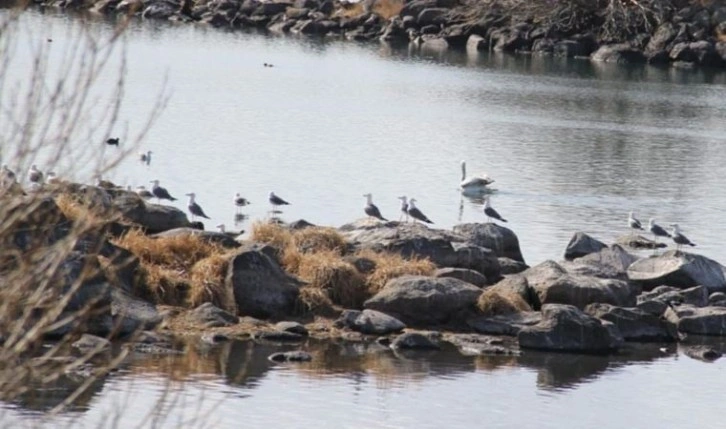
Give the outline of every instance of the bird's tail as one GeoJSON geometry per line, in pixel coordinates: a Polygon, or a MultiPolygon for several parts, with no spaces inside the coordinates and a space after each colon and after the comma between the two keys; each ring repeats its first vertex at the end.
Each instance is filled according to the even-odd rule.
{"type": "Polygon", "coordinates": [[[505,219],[503,218],[499,219],[503,222],[507,223],[508,221],[505,219]]]}
{"type": "Polygon", "coordinates": [[[693,243],[688,242],[690,243],[687,244],[693,247],[694,247],[697,245],[693,243]]]}
{"type": "Polygon", "coordinates": [[[169,200],[172,201],[176,201],[177,199],[178,198],[170,197],[169,200]]]}

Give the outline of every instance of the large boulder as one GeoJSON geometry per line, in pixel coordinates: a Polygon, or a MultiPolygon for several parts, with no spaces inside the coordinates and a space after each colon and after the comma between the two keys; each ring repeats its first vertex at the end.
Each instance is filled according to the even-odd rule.
{"type": "Polygon", "coordinates": [[[677,326],[678,331],[690,334],[699,335],[722,336],[726,336],[726,307],[718,307],[714,306],[702,307],[697,307],[685,304],[678,306],[670,307],[665,311],[665,316],[669,321],[677,326]]]}
{"type": "Polygon", "coordinates": [[[122,214],[123,218],[140,226],[149,233],[156,233],[166,231],[171,229],[188,227],[191,225],[185,213],[175,207],[149,203],[145,202],[142,198],[135,194],[131,193],[127,193],[118,197],[113,200],[113,206],[122,214]]]}
{"type": "Polygon", "coordinates": [[[517,237],[513,231],[505,227],[492,223],[467,223],[454,226],[453,232],[459,235],[465,241],[475,245],[490,249],[499,257],[509,258],[516,261],[524,262],[517,237]]]}
{"type": "Polygon", "coordinates": [[[709,295],[707,289],[702,286],[698,286],[686,289],[680,289],[669,286],[660,286],[650,291],[642,294],[637,297],[638,305],[650,301],[658,301],[668,305],[672,305],[689,304],[698,307],[703,307],[709,304],[709,295]]]}
{"type": "Polygon", "coordinates": [[[434,273],[434,277],[445,277],[456,278],[479,287],[483,287],[487,284],[487,280],[485,276],[479,272],[470,269],[458,268],[441,268],[434,273]]]}
{"type": "Polygon", "coordinates": [[[463,311],[472,308],[481,292],[480,288],[460,280],[452,278],[437,278],[421,276],[402,276],[388,282],[382,290],[363,304],[365,308],[377,310],[396,317],[405,323],[415,325],[429,325],[449,322],[463,311]]]}
{"type": "Polygon", "coordinates": [[[231,260],[225,282],[226,286],[232,290],[240,314],[260,318],[264,318],[287,315],[292,311],[299,294],[300,282],[285,273],[278,264],[261,250],[250,248],[242,248],[231,260]]]}
{"type": "Polygon", "coordinates": [[[114,287],[111,291],[111,312],[113,323],[112,331],[117,335],[127,336],[143,331],[153,329],[162,321],[162,317],[154,305],[150,303],[134,297],[125,291],[114,287]]]}
{"type": "Polygon", "coordinates": [[[362,311],[354,310],[345,310],[335,323],[338,328],[347,328],[368,335],[385,335],[402,331],[406,327],[404,323],[397,319],[384,313],[374,310],[366,309],[362,311]]]}
{"type": "Polygon", "coordinates": [[[594,353],[605,353],[615,350],[621,346],[622,338],[618,336],[598,319],[583,312],[574,306],[557,304],[546,304],[542,310],[542,321],[538,324],[521,329],[518,334],[519,347],[525,348],[556,351],[594,353]]]}
{"type": "Polygon", "coordinates": [[[190,318],[196,322],[206,327],[217,327],[230,326],[238,323],[239,320],[237,316],[217,307],[211,303],[207,302],[198,306],[189,313],[190,318]]]}
{"type": "Polygon", "coordinates": [[[704,256],[673,250],[662,254],[639,260],[631,265],[627,271],[630,280],[641,284],[644,290],[648,290],[661,285],[667,285],[679,288],[688,288],[699,285],[705,286],[711,292],[726,290],[726,277],[724,273],[724,267],[717,262],[704,256]]]}
{"type": "Polygon", "coordinates": [[[631,308],[617,307],[607,304],[592,304],[585,307],[585,312],[593,316],[613,323],[619,330],[623,338],[630,341],[649,342],[671,342],[677,340],[677,334],[675,326],[662,318],[649,313],[638,308],[631,308]]]}
{"type": "Polygon", "coordinates": [[[588,254],[598,252],[608,247],[605,244],[583,232],[576,232],[573,236],[567,246],[564,256],[566,260],[570,260],[588,255],[588,254]]]}
{"type": "Polygon", "coordinates": [[[630,265],[639,259],[639,258],[627,252],[620,245],[614,245],[611,247],[607,247],[593,253],[590,253],[573,261],[561,264],[571,274],[587,275],[602,278],[611,278],[623,280],[628,280],[627,270],[630,265]]]}
{"type": "Polygon", "coordinates": [[[545,261],[545,262],[529,269],[521,274],[525,277],[529,286],[533,288],[542,304],[552,303],[569,304],[581,308],[593,303],[607,303],[618,306],[630,307],[636,305],[636,297],[640,290],[625,281],[614,279],[605,279],[589,276],[570,274],[565,268],[553,261],[545,261]]]}

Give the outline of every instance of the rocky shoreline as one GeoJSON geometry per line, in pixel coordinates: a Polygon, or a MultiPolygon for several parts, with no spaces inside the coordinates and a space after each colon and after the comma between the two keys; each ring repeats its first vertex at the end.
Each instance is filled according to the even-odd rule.
{"type": "Polygon", "coordinates": [[[410,44],[425,49],[437,50],[456,49],[471,51],[488,51],[587,59],[594,62],[643,63],[690,68],[696,66],[726,68],[726,6],[718,1],[664,0],[601,0],[597,1],[555,0],[518,1],[514,0],[365,0],[355,3],[327,0],[260,1],[256,0],[35,0],[41,6],[86,11],[113,17],[133,16],[148,19],[207,24],[215,27],[233,29],[258,29],[278,34],[292,34],[359,41],[378,41],[395,44],[410,44]]]}
{"type": "MultiPolygon", "coordinates": [[[[427,228],[420,224],[359,220],[336,229],[313,226],[303,220],[289,225],[257,223],[250,239],[231,238],[228,234],[200,230],[177,208],[149,203],[132,191],[59,182],[27,195],[11,190],[0,197],[11,223],[6,226],[1,279],[18,279],[32,267],[14,262],[33,254],[62,258],[52,286],[64,306],[43,336],[46,340],[74,337],[78,349],[106,348],[109,339],[131,340],[134,350],[155,353],[175,352],[165,346],[164,336],[196,336],[209,345],[236,338],[294,344],[308,338],[372,341],[394,349],[438,349],[444,341],[453,344],[464,354],[520,354],[532,350],[579,353],[616,353],[628,342],[680,342],[690,335],[726,336],[726,267],[700,255],[671,250],[643,258],[618,244],[606,245],[583,233],[576,233],[564,252],[567,259],[526,266],[514,231],[495,224],[460,224],[449,230],[427,228]],[[93,220],[93,227],[76,234],[77,226],[93,220]],[[82,320],[67,315],[84,308],[82,320]],[[63,253],[55,246],[73,244],[63,253]]],[[[271,357],[278,361],[304,361],[309,357],[303,351],[271,357]]],[[[619,241],[647,247],[648,239],[630,236],[619,241]]],[[[706,361],[721,356],[704,349],[706,361]]],[[[38,309],[35,316],[40,321],[49,311],[38,309]]],[[[14,333],[0,332],[4,340],[14,333]]]]}

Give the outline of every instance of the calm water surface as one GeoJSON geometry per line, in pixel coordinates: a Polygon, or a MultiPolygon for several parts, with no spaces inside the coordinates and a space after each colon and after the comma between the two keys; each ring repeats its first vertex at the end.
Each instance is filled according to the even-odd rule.
{"type": "MultiPolygon", "coordinates": [[[[497,180],[492,202],[519,237],[525,259],[531,264],[559,257],[574,231],[585,231],[608,242],[624,232],[628,210],[635,210],[641,218],[655,217],[662,223],[679,222],[704,255],[726,262],[726,224],[723,220],[726,122],[726,75],[699,71],[591,65],[576,61],[431,52],[369,44],[274,37],[220,31],[201,27],[138,22],[132,25],[126,37],[126,84],[120,122],[112,134],[126,136],[138,133],[160,92],[170,94],[168,105],[139,148],[155,152],[149,167],[130,157],[105,178],[135,186],[159,178],[185,210],[184,193],[194,191],[211,220],[206,225],[235,224],[231,197],[239,191],[254,203],[245,212],[253,219],[267,216],[266,194],[271,190],[293,203],[281,217],[337,226],[362,216],[363,194],[370,191],[385,216],[397,218],[397,195],[416,196],[421,209],[440,227],[483,220],[479,201],[463,198],[457,190],[460,160],[467,159],[470,172],[485,171],[497,180]]],[[[530,354],[517,358],[465,358],[452,351],[431,356],[402,357],[386,352],[371,354],[340,346],[305,345],[317,356],[312,364],[292,367],[270,365],[265,357],[277,348],[238,342],[209,352],[191,352],[180,358],[138,358],[99,385],[70,414],[44,422],[41,411],[65,390],[41,393],[41,399],[3,405],[5,426],[44,424],[83,427],[103,426],[114,407],[124,408],[120,427],[149,424],[144,417],[170,387],[172,399],[162,404],[171,416],[161,423],[166,427],[198,426],[187,419],[202,413],[210,427],[459,427],[716,427],[722,423],[720,387],[713,383],[725,377],[723,363],[703,364],[671,349],[652,347],[609,358],[530,354]]],[[[72,43],[81,20],[51,14],[25,13],[8,76],[21,81],[28,72],[30,47],[52,36],[47,48],[51,66],[72,43]]],[[[91,180],[91,168],[77,163],[66,174],[91,180]]],[[[111,24],[92,21],[92,32],[111,34],[111,24]]],[[[113,88],[113,76],[101,76],[101,88],[113,88]]],[[[112,156],[111,147],[99,156],[112,156]]],[[[249,221],[236,227],[249,229],[249,221]]]]}

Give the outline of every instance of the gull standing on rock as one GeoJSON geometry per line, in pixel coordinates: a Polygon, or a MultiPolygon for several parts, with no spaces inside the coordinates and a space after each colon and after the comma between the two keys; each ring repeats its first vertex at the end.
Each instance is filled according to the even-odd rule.
{"type": "Polygon", "coordinates": [[[660,237],[668,237],[670,238],[671,236],[665,229],[655,223],[655,219],[650,217],[648,225],[649,226],[649,230],[654,236],[656,244],[657,242],[657,238],[660,237]]]}
{"type": "Polygon", "coordinates": [[[200,206],[195,202],[195,192],[184,194],[189,197],[188,208],[192,216],[192,221],[196,215],[203,218],[210,219],[204,212],[200,206]]]}
{"type": "Polygon", "coordinates": [[[430,224],[434,223],[428,219],[426,215],[421,212],[415,205],[416,199],[412,197],[409,201],[409,204],[407,212],[414,220],[418,220],[430,224]]]}
{"type": "Polygon", "coordinates": [[[466,174],[466,162],[462,160],[461,163],[462,179],[461,177],[460,188],[466,192],[478,191],[480,192],[486,190],[486,187],[495,182],[486,174],[482,174],[474,175],[468,178],[466,174]]]}
{"type": "Polygon", "coordinates": [[[672,228],[672,236],[673,240],[677,245],[677,250],[683,245],[688,245],[694,247],[697,245],[692,243],[686,236],[682,234],[678,224],[674,223],[670,225],[672,228]]]}
{"type": "Polygon", "coordinates": [[[272,192],[272,190],[269,194],[268,200],[273,207],[273,211],[276,206],[286,205],[290,205],[291,204],[274,194],[276,193],[272,192]]]}
{"type": "Polygon", "coordinates": [[[633,211],[632,210],[629,214],[628,222],[629,226],[632,230],[643,230],[642,224],[641,223],[635,216],[633,211]]]}
{"type": "Polygon", "coordinates": [[[159,203],[161,199],[166,199],[172,201],[176,201],[177,199],[171,196],[167,190],[159,185],[159,180],[152,180],[150,183],[154,184],[153,185],[151,193],[158,199],[159,203]]]}
{"type": "Polygon", "coordinates": [[[372,193],[362,194],[367,200],[367,204],[364,209],[364,211],[369,217],[373,217],[383,221],[388,221],[381,214],[378,208],[372,201],[372,193]]]}
{"type": "Polygon", "coordinates": [[[488,223],[491,223],[491,218],[493,218],[501,221],[506,223],[507,221],[506,219],[502,218],[498,212],[492,207],[491,206],[488,195],[484,199],[484,212],[488,219],[488,223]]]}
{"type": "Polygon", "coordinates": [[[399,218],[399,222],[405,217],[406,222],[408,222],[408,216],[409,218],[408,209],[408,205],[407,198],[406,196],[402,196],[400,197],[396,197],[401,201],[401,205],[400,209],[401,211],[401,215],[399,218]]]}
{"type": "Polygon", "coordinates": [[[28,173],[28,180],[32,183],[41,183],[43,180],[43,173],[39,170],[35,164],[33,164],[30,169],[28,173]]]}

